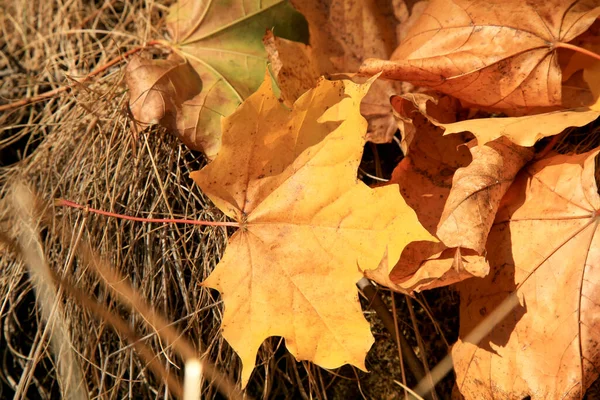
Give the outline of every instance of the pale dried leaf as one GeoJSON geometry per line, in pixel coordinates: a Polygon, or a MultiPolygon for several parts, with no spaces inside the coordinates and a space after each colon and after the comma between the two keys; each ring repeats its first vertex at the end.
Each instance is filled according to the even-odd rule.
{"type": "Polygon", "coordinates": [[[437,236],[447,247],[460,247],[474,250],[480,255],[484,254],[487,237],[492,225],[501,200],[522,167],[533,158],[534,152],[530,149],[519,146],[504,138],[500,138],[483,146],[474,146],[470,149],[474,160],[467,166],[456,171],[453,178],[452,186],[444,207],[437,229],[437,236]]]}

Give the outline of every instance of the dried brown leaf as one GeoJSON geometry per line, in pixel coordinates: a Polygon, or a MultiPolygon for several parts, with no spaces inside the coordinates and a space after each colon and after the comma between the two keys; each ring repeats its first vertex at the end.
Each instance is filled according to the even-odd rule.
{"type": "Polygon", "coordinates": [[[594,176],[597,149],[589,153],[573,156],[558,155],[541,160],[521,172],[506,195],[488,239],[488,257],[492,270],[487,278],[470,280],[459,285],[461,296],[460,337],[452,352],[459,391],[468,399],[529,398],[533,400],[550,399],[580,399],[598,375],[600,363],[600,300],[597,275],[600,270],[600,199],[594,176]],[[521,303],[478,344],[461,340],[485,317],[515,293],[521,303]]]}
{"type": "MultiPolygon", "coordinates": [[[[316,4],[309,0],[293,0],[293,5],[308,19],[310,30],[310,47],[275,37],[269,32],[265,37],[265,44],[286,104],[291,105],[304,91],[314,87],[319,76],[340,73],[354,73],[366,57],[389,57],[396,46],[396,26],[408,18],[408,11],[403,1],[394,1],[392,5],[388,1],[376,0],[357,1],[341,0],[329,0],[316,4]]],[[[378,143],[390,142],[396,130],[389,97],[402,91],[401,84],[387,81],[375,81],[361,104],[361,112],[369,121],[368,140],[378,143]]]]}
{"type": "Polygon", "coordinates": [[[470,149],[474,160],[467,166],[456,171],[453,178],[452,186],[444,207],[437,229],[437,236],[447,247],[460,247],[474,250],[480,255],[484,254],[487,237],[492,225],[501,200],[522,167],[533,158],[534,153],[531,149],[518,146],[503,137],[484,146],[474,146],[470,149]]]}
{"type": "Polygon", "coordinates": [[[556,51],[557,44],[569,42],[587,30],[600,14],[600,8],[596,0],[564,0],[546,1],[496,0],[488,1],[462,0],[432,0],[407,37],[396,50],[389,61],[385,58],[366,60],[361,69],[362,73],[373,74],[383,71],[383,77],[411,82],[417,85],[430,87],[482,107],[520,115],[535,107],[561,106],[561,72],[556,51]]]}

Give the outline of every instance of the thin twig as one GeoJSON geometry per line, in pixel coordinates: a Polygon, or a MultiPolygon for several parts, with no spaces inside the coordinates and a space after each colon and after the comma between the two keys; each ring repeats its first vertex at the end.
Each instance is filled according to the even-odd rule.
{"type": "Polygon", "coordinates": [[[397,330],[399,332],[398,336],[402,355],[407,364],[408,367],[417,381],[420,381],[425,375],[422,364],[414,352],[404,335],[398,330],[393,317],[389,310],[377,292],[376,289],[366,278],[362,278],[358,283],[358,285],[369,301],[369,305],[377,314],[386,328],[394,338],[397,330]]]}
{"type": "Polygon", "coordinates": [[[435,390],[435,385],[431,377],[431,373],[427,362],[427,358],[424,345],[418,328],[416,316],[414,311],[413,304],[411,299],[408,295],[406,298],[407,305],[415,333],[415,336],[417,340],[418,346],[423,357],[423,365],[425,369],[426,374],[425,379],[429,379],[431,384],[431,389],[429,393],[426,393],[422,396],[428,399],[438,400],[437,394],[435,390]]]}
{"type": "MultiPolygon", "coordinates": [[[[397,316],[397,310],[395,302],[395,297],[394,293],[391,294],[392,306],[392,310],[394,322],[395,330],[395,337],[397,348],[398,348],[400,364],[401,368],[402,380],[404,387],[406,387],[406,377],[404,365],[404,359],[402,355],[398,325],[397,316]]],[[[404,394],[405,400],[409,400],[409,394],[407,390],[404,390],[404,394]]]]}
{"type": "Polygon", "coordinates": [[[124,60],[132,55],[141,51],[150,46],[156,46],[161,42],[155,41],[151,41],[145,45],[134,48],[114,58],[108,62],[94,70],[82,79],[71,85],[63,86],[35,96],[24,98],[20,100],[0,106],[0,112],[6,111],[40,101],[48,99],[71,89],[78,84],[84,83],[93,77],[124,60]]]}
{"type": "Polygon", "coordinates": [[[403,383],[396,380],[394,380],[394,384],[395,383],[401,387],[411,396],[412,396],[412,399],[417,400],[425,400],[415,392],[404,384],[403,383]]]}
{"type": "MultiPolygon", "coordinates": [[[[514,291],[497,307],[490,313],[468,334],[462,340],[463,343],[472,343],[476,345],[500,322],[518,305],[520,304],[518,296],[514,291]]],[[[430,376],[426,379],[422,379],[414,390],[418,394],[422,396],[432,390],[436,384],[442,380],[453,368],[452,356],[448,353],[431,371],[430,376]]]]}
{"type": "Polygon", "coordinates": [[[547,154],[551,152],[556,145],[564,136],[564,131],[563,133],[553,136],[552,138],[546,145],[535,157],[536,161],[537,160],[544,158],[547,154]]]}

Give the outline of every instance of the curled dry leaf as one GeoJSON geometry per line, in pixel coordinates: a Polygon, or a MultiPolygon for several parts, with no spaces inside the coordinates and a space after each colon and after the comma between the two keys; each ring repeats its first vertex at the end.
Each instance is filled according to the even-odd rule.
{"type": "Polygon", "coordinates": [[[131,91],[130,104],[135,120],[145,124],[160,122],[170,129],[192,149],[203,151],[212,159],[219,150],[221,141],[220,117],[229,115],[246,98],[260,86],[266,66],[267,58],[261,40],[267,27],[274,29],[283,37],[300,40],[306,37],[306,25],[302,17],[285,0],[270,0],[251,4],[241,0],[235,0],[226,2],[181,0],[170,7],[166,25],[172,40],[161,44],[174,50],[169,60],[156,60],[130,64],[127,71],[127,84],[131,91]]]}
{"type": "MultiPolygon", "coordinates": [[[[275,76],[282,92],[282,96],[289,107],[303,93],[314,86],[320,76],[341,73],[354,73],[366,57],[389,57],[397,44],[396,27],[408,18],[408,11],[403,1],[397,1],[367,0],[363,1],[331,0],[323,1],[316,4],[311,0],[293,0],[292,4],[308,19],[310,31],[310,46],[275,37],[272,32],[267,32],[264,41],[275,76]]],[[[377,81],[372,84],[371,89],[361,104],[361,111],[369,123],[367,139],[378,143],[390,142],[397,129],[392,114],[389,97],[402,91],[400,83],[386,81],[377,81]]]]}
{"type": "Polygon", "coordinates": [[[192,174],[193,179],[223,212],[240,223],[240,229],[232,235],[222,259],[204,285],[220,290],[225,305],[223,335],[243,361],[242,384],[246,384],[254,367],[257,349],[268,336],[284,336],[288,350],[299,360],[310,360],[325,368],[335,368],[347,362],[365,370],[364,358],[373,341],[368,324],[362,315],[355,284],[363,275],[363,271],[377,268],[382,262],[393,266],[406,245],[413,240],[435,240],[419,223],[413,210],[404,203],[395,186],[371,189],[355,178],[362,153],[367,123],[358,110],[368,87],[347,81],[320,81],[316,88],[302,95],[290,110],[282,106],[273,93],[268,76],[258,92],[249,97],[232,115],[223,121],[223,147],[215,160],[202,170],[192,174]]]}
{"type": "MultiPolygon", "coordinates": [[[[401,193],[407,204],[413,208],[423,226],[431,233],[435,233],[452,185],[452,179],[456,170],[471,164],[471,156],[465,143],[473,137],[469,135],[442,136],[443,130],[432,124],[425,116],[426,112],[434,115],[441,120],[450,121],[455,118],[455,104],[447,98],[437,99],[425,94],[415,95],[409,94],[393,98],[397,116],[401,119],[401,133],[413,132],[414,136],[410,142],[407,156],[400,162],[394,171],[390,183],[398,183],[401,193]]],[[[485,259],[472,251],[453,248],[449,249],[441,243],[422,241],[415,241],[405,248],[398,263],[389,271],[385,268],[374,272],[368,271],[367,276],[398,291],[417,291],[451,284],[473,276],[486,276],[488,269],[485,259]]]]}
{"type": "Polygon", "coordinates": [[[189,147],[196,150],[205,149],[208,154],[216,153],[210,138],[195,134],[194,130],[186,129],[178,124],[185,123],[186,119],[184,114],[190,101],[202,91],[202,81],[194,69],[185,60],[177,58],[166,60],[150,60],[138,56],[133,58],[129,63],[126,72],[125,82],[130,89],[130,109],[134,117],[135,122],[143,126],[161,123],[170,130],[177,133],[181,140],[189,147]]]}
{"type": "Polygon", "coordinates": [[[414,135],[408,144],[407,154],[397,166],[393,172],[390,182],[399,184],[401,193],[406,202],[415,210],[420,221],[427,230],[435,235],[441,214],[452,184],[452,178],[456,170],[469,164],[472,158],[465,143],[473,137],[467,134],[444,137],[442,129],[437,127],[430,122],[424,114],[426,111],[436,115],[439,119],[450,120],[455,118],[455,103],[450,102],[440,99],[433,102],[424,102],[420,100],[432,98],[426,95],[416,96],[410,94],[403,96],[396,96],[393,103],[396,108],[396,115],[402,120],[400,125],[404,143],[405,132],[410,132],[414,135]]]}
{"type": "Polygon", "coordinates": [[[445,135],[467,131],[472,133],[477,137],[479,145],[483,145],[501,137],[505,137],[520,146],[528,147],[533,146],[539,139],[561,133],[565,129],[571,127],[580,127],[593,121],[600,116],[600,110],[595,110],[591,108],[583,107],[578,109],[560,111],[517,117],[471,119],[448,124],[432,121],[439,126],[445,128],[445,135]]]}
{"type": "Polygon", "coordinates": [[[550,2],[544,1],[498,0],[486,1],[464,0],[432,0],[406,38],[391,56],[391,60],[383,59],[370,59],[365,61],[360,71],[365,74],[375,74],[383,71],[383,77],[411,82],[417,85],[430,87],[461,99],[469,103],[490,109],[521,115],[531,108],[561,105],[561,72],[556,51],[558,44],[570,41],[587,30],[600,14],[600,8],[595,0],[558,0],[550,2]]]}
{"type": "MultiPolygon", "coordinates": [[[[593,106],[518,117],[502,117],[469,119],[455,122],[444,120],[442,116],[435,114],[427,108],[428,102],[436,103],[439,99],[432,94],[424,93],[410,93],[402,96],[406,99],[410,99],[427,118],[433,124],[444,129],[444,135],[449,135],[457,133],[470,132],[477,138],[478,145],[482,146],[504,136],[517,145],[525,147],[531,147],[542,138],[558,134],[570,127],[580,127],[596,120],[600,115],[599,100],[593,106]]],[[[589,80],[592,91],[600,92],[600,63],[593,64],[594,68],[584,70],[584,76],[589,80]]],[[[409,125],[403,137],[403,148],[409,145],[411,138],[414,134],[409,125]]],[[[392,104],[398,115],[402,103],[392,97],[392,104]]],[[[403,130],[402,118],[398,116],[400,129],[403,130]]],[[[431,110],[439,109],[441,107],[435,107],[431,110]]]]}
{"type": "Polygon", "coordinates": [[[453,178],[452,187],[445,204],[437,229],[437,236],[447,247],[460,247],[474,250],[480,255],[484,254],[487,238],[502,198],[511,185],[516,175],[525,164],[533,158],[534,153],[531,149],[518,146],[503,137],[484,146],[474,146],[470,149],[474,160],[467,166],[456,171],[453,178]]]}
{"type": "MultiPolygon", "coordinates": [[[[398,96],[393,96],[390,100],[393,110],[393,115],[398,125],[401,135],[401,143],[400,145],[404,155],[408,155],[411,150],[411,146],[418,129],[417,124],[413,124],[412,117],[420,113],[430,121],[435,123],[439,121],[444,122],[451,123],[456,121],[456,112],[458,106],[456,100],[449,96],[444,96],[440,97],[434,94],[419,92],[415,93],[408,93],[398,96]],[[428,108],[428,102],[432,102],[432,106],[428,108]]],[[[418,125],[424,126],[422,119],[418,125]]],[[[458,138],[459,142],[462,139],[458,138]]]]}
{"type": "Polygon", "coordinates": [[[403,254],[399,262],[392,270],[389,275],[389,280],[395,285],[409,292],[427,290],[447,286],[474,277],[485,277],[489,272],[489,266],[486,259],[472,250],[457,248],[448,248],[442,245],[437,247],[445,250],[434,253],[436,246],[422,242],[408,245],[409,254],[403,254]],[[416,264],[411,260],[421,261],[416,264]]]}
{"type": "Polygon", "coordinates": [[[459,390],[467,399],[523,398],[531,395],[531,400],[562,399],[581,399],[600,371],[600,291],[598,275],[600,271],[600,199],[594,176],[596,151],[574,156],[560,155],[541,160],[522,171],[505,197],[488,240],[488,256],[492,270],[485,279],[468,281],[459,286],[461,295],[460,337],[452,352],[459,390]],[[461,340],[504,300],[516,293],[521,303],[478,344],[461,340]]]}

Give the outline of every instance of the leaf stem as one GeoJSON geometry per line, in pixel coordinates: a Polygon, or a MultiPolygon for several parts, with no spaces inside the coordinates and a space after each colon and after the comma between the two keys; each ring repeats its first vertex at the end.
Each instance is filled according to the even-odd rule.
{"type": "Polygon", "coordinates": [[[70,207],[105,216],[139,222],[156,223],[177,223],[194,225],[213,226],[222,226],[239,227],[239,222],[217,221],[210,221],[196,220],[180,219],[158,218],[149,218],[129,216],[125,215],[92,208],[84,206],[69,200],[61,199],[55,199],[54,206],[70,207]]]}
{"type": "Polygon", "coordinates": [[[575,51],[593,58],[597,60],[600,60],[600,54],[598,54],[586,49],[572,44],[560,42],[558,42],[554,44],[555,49],[556,48],[560,48],[569,49],[575,51]]]}

